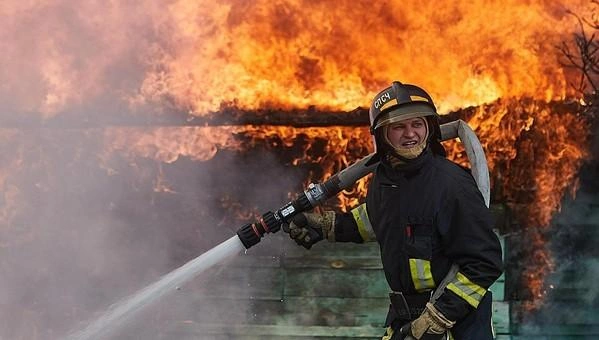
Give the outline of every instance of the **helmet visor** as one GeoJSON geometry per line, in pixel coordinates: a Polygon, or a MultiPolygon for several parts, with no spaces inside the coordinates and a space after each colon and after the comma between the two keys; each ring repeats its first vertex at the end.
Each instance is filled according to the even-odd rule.
{"type": "Polygon", "coordinates": [[[436,116],[437,114],[433,107],[428,104],[424,103],[412,103],[408,105],[403,105],[393,108],[386,112],[381,113],[381,116],[378,120],[374,129],[375,130],[380,127],[393,123],[407,119],[429,116],[436,116]]]}

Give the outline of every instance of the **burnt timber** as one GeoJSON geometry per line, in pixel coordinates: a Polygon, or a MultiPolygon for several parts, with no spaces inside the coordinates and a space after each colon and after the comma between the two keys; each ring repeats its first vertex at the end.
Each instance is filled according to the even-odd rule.
{"type": "MultiPolygon", "coordinates": [[[[218,112],[194,115],[178,110],[156,113],[109,115],[100,115],[93,113],[65,113],[58,116],[42,119],[34,114],[7,116],[1,118],[0,125],[4,128],[97,128],[114,126],[123,127],[195,126],[229,126],[252,125],[301,127],[352,126],[368,126],[369,122],[368,109],[360,107],[348,112],[342,111],[322,111],[314,107],[293,110],[277,109],[244,110],[225,106],[218,112]]],[[[575,101],[565,101],[543,102],[527,99],[520,99],[518,105],[534,105],[541,108],[549,108],[556,114],[567,112],[581,112],[581,105],[575,101]]],[[[441,115],[441,123],[461,119],[467,121],[478,110],[490,110],[504,105],[501,99],[492,103],[457,110],[441,115]]]]}

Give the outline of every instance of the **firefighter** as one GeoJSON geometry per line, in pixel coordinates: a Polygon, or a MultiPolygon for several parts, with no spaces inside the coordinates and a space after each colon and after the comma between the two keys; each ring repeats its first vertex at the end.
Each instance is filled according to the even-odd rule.
{"type": "Polygon", "coordinates": [[[390,290],[390,305],[385,324],[387,328],[383,339],[429,339],[484,340],[493,338],[491,319],[491,292],[487,289],[502,274],[502,258],[499,240],[492,230],[492,216],[469,171],[445,158],[446,154],[440,142],[441,136],[437,111],[429,94],[415,85],[393,82],[391,86],[383,90],[374,98],[370,110],[371,132],[374,136],[376,156],[380,161],[371,180],[365,202],[347,213],[337,213],[330,211],[305,213],[297,216],[289,226],[290,237],[306,248],[323,239],[333,242],[378,242],[384,271],[390,290]],[[309,228],[316,230],[320,238],[307,237],[309,228]]]}

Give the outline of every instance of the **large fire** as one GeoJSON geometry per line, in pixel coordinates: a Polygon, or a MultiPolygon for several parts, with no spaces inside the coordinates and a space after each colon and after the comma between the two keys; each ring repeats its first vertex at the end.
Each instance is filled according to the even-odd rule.
{"type": "MultiPolygon", "coordinates": [[[[577,170],[586,156],[587,129],[576,111],[553,112],[556,104],[579,99],[571,86],[577,71],[561,66],[558,45],[578,29],[576,18],[566,12],[585,13],[587,1],[504,0],[484,1],[304,1],[300,0],[210,1],[171,0],[160,2],[142,1],[132,4],[58,0],[48,4],[7,0],[0,7],[0,50],[2,121],[16,123],[16,129],[3,129],[0,134],[3,144],[14,146],[5,150],[0,171],[2,234],[14,234],[14,218],[28,207],[15,183],[24,167],[43,167],[43,151],[37,164],[25,164],[22,155],[31,151],[30,130],[18,129],[21,123],[43,126],[64,116],[84,127],[90,116],[137,116],[186,112],[191,120],[194,116],[218,115],[222,108],[281,110],[293,115],[295,109],[347,111],[368,106],[371,96],[395,79],[420,85],[429,91],[442,113],[473,107],[465,118],[475,130],[486,150],[497,199],[511,204],[521,224],[533,229],[547,227],[565,192],[575,187],[577,170]]],[[[277,126],[96,127],[82,130],[103,147],[98,156],[98,164],[111,174],[110,158],[117,154],[134,164],[140,159],[152,160],[157,165],[175,162],[181,155],[200,162],[211,160],[220,150],[245,150],[259,141],[270,149],[301,144],[302,153],[289,164],[319,163],[322,171],[310,174],[306,181],[320,181],[373,150],[366,123],[363,127],[340,127],[300,128],[277,126]],[[313,140],[324,141],[325,156],[311,152],[313,140]]],[[[542,301],[544,276],[553,267],[543,236],[535,235],[540,262],[527,273],[533,297],[542,301]]],[[[339,198],[338,207],[353,207],[365,194],[365,181],[361,181],[354,192],[339,198]]],[[[455,142],[446,143],[451,158],[463,162],[464,154],[455,142]]],[[[156,179],[156,191],[175,194],[164,180],[156,179]]],[[[3,237],[0,247],[10,247],[9,238],[3,237]]],[[[34,185],[46,186],[42,178],[34,185]]]]}
{"type": "Polygon", "coordinates": [[[425,86],[436,100],[442,112],[493,101],[499,98],[530,96],[539,99],[563,99],[568,92],[567,75],[557,62],[556,46],[576,29],[576,21],[566,10],[585,14],[587,1],[501,0],[466,2],[454,0],[441,3],[416,1],[351,2],[286,0],[282,1],[200,1],[178,0],[99,4],[58,0],[48,4],[7,0],[0,10],[2,17],[0,71],[5,83],[0,89],[3,100],[13,109],[53,116],[106,96],[133,105],[149,103],[162,107],[170,104],[199,116],[215,112],[225,103],[249,109],[267,106],[287,109],[309,107],[348,110],[367,105],[373,94],[395,78],[425,86]],[[128,72],[125,82],[118,72],[128,72]]]}

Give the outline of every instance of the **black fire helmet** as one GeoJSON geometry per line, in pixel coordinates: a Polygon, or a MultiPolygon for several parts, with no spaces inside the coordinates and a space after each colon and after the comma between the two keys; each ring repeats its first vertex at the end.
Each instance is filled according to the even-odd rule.
{"type": "MultiPolygon", "coordinates": [[[[369,111],[370,121],[370,131],[374,138],[374,142],[375,152],[377,153],[376,160],[380,160],[381,155],[379,153],[385,150],[385,142],[381,135],[382,130],[381,127],[398,121],[411,118],[422,117],[426,119],[430,130],[428,141],[434,152],[445,156],[445,152],[440,143],[441,137],[438,113],[432,99],[428,93],[420,87],[410,84],[404,84],[398,81],[394,81],[391,86],[383,90],[374,97],[369,111]]],[[[375,161],[373,158],[369,163],[375,161]]]]}

